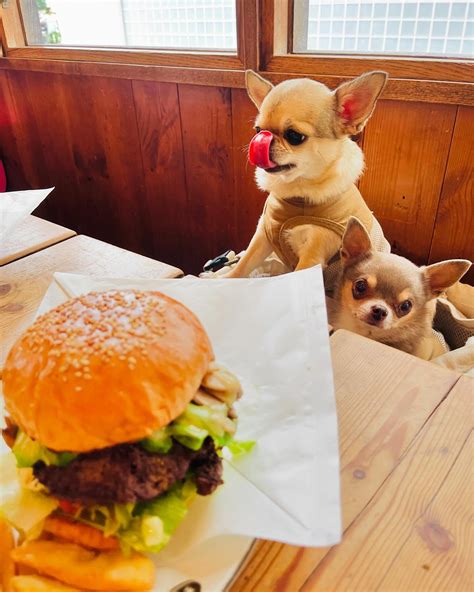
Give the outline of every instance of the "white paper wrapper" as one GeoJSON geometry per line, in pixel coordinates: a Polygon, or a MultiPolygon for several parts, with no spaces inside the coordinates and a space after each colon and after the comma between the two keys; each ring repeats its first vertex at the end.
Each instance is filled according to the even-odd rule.
{"type": "Polygon", "coordinates": [[[225,464],[224,483],[212,496],[197,499],[169,545],[157,558],[158,571],[156,591],[167,591],[186,579],[198,579],[206,592],[223,590],[255,537],[268,539],[304,546],[327,546],[339,542],[341,533],[338,438],[322,274],[320,267],[272,278],[232,280],[224,279],[149,280],[99,279],[64,273],[57,273],[40,307],[39,315],[69,298],[94,290],[129,288],[161,291],[181,301],[198,315],[210,336],[217,359],[238,375],[243,385],[244,395],[237,405],[239,420],[238,439],[253,439],[258,442],[251,454],[225,464]]]}
{"type": "Polygon", "coordinates": [[[0,194],[0,238],[4,237],[18,225],[24,219],[35,210],[38,206],[49,194],[54,188],[21,191],[5,192],[0,194]]]}

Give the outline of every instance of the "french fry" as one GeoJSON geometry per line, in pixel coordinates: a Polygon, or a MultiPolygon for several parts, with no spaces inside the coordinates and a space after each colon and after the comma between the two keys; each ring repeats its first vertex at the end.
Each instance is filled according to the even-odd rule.
{"type": "Polygon", "coordinates": [[[24,576],[33,575],[37,575],[37,571],[29,567],[22,565],[17,565],[16,568],[16,574],[19,575],[24,576]]]}
{"type": "Polygon", "coordinates": [[[73,522],[65,518],[49,516],[44,523],[43,531],[50,533],[57,537],[83,546],[88,548],[100,550],[110,550],[119,549],[118,540],[114,537],[105,537],[101,531],[91,526],[77,522],[73,522]]]}
{"type": "Polygon", "coordinates": [[[11,553],[14,547],[14,540],[12,530],[6,522],[0,520],[0,589],[4,592],[11,592],[12,589],[11,584],[11,579],[15,574],[15,566],[11,557],[11,553]]]}
{"type": "Polygon", "coordinates": [[[23,576],[16,576],[11,580],[12,586],[12,592],[81,592],[79,588],[74,588],[56,581],[36,575],[27,575],[23,576]]]}
{"type": "Polygon", "coordinates": [[[72,544],[46,540],[37,540],[28,542],[13,550],[11,554],[14,561],[22,565],[26,565],[35,569],[40,573],[54,578],[81,589],[103,591],[143,591],[152,587],[154,580],[154,565],[150,559],[135,552],[126,558],[120,551],[112,551],[94,552],[72,544]]]}

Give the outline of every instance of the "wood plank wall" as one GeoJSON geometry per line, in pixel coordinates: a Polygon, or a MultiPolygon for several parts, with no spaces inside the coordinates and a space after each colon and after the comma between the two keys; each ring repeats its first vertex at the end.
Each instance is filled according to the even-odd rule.
{"type": "MultiPolygon", "coordinates": [[[[254,229],[265,198],[253,182],[253,170],[246,161],[245,147],[251,137],[255,110],[244,90],[108,78],[21,71],[0,71],[0,155],[6,168],[9,190],[53,186],[57,188],[38,211],[39,215],[92,236],[178,266],[190,273],[198,272],[204,261],[229,247],[244,249],[254,229]]],[[[362,193],[380,221],[394,250],[420,264],[453,257],[474,258],[474,207],[472,195],[473,108],[386,100],[380,102],[362,138],[368,167],[360,183],[362,193]]]]}

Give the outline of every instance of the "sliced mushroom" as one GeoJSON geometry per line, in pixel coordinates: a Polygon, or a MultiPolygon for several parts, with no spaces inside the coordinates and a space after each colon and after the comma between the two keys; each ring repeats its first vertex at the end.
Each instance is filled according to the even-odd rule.
{"type": "Polygon", "coordinates": [[[228,417],[222,417],[222,422],[220,419],[218,420],[224,431],[232,435],[236,432],[236,422],[230,418],[228,417]]]}
{"type": "MultiPolygon", "coordinates": [[[[237,418],[237,413],[233,407],[227,408],[227,416],[216,414],[215,419],[227,433],[233,434],[236,430],[236,425],[234,420],[237,418]]],[[[222,408],[223,402],[217,399],[208,393],[204,392],[201,388],[196,393],[193,399],[193,402],[210,407],[217,407],[222,408]]]]}
{"type": "Polygon", "coordinates": [[[200,405],[210,406],[210,407],[218,405],[221,406],[223,402],[212,395],[199,388],[192,400],[200,405]]]}
{"type": "Polygon", "coordinates": [[[212,363],[203,379],[201,387],[206,391],[223,402],[224,402],[230,406],[242,395],[242,391],[240,383],[236,376],[224,367],[219,365],[216,363],[212,363]]]}

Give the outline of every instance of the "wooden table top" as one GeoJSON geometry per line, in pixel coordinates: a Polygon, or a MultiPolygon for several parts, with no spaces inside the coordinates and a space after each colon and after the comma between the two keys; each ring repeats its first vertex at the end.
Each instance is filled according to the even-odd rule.
{"type": "Polygon", "coordinates": [[[75,231],[69,229],[32,215],[30,215],[0,241],[0,267],[10,262],[60,242],[76,235],[75,231]]]}
{"type": "Polygon", "coordinates": [[[167,278],[179,277],[183,274],[179,269],[83,235],[79,235],[5,265],[1,270],[0,291],[0,369],[12,344],[31,322],[38,307],[51,281],[53,273],[57,271],[81,273],[93,276],[108,277],[167,278]]]}
{"type": "MultiPolygon", "coordinates": [[[[438,590],[461,592],[471,590],[472,520],[472,398],[474,394],[474,380],[345,331],[335,331],[331,341],[339,425],[343,524],[344,536],[340,544],[330,548],[308,549],[258,540],[230,590],[234,592],[358,591],[423,592],[438,590]]],[[[180,270],[84,236],[77,236],[3,266],[0,287],[0,333],[2,337],[1,364],[11,344],[31,321],[55,271],[69,271],[105,277],[179,277],[180,270]]]]}
{"type": "Polygon", "coordinates": [[[472,460],[473,440],[472,436],[474,380],[345,331],[337,331],[331,338],[340,438],[343,538],[340,544],[329,548],[307,549],[265,541],[256,542],[237,579],[230,588],[232,592],[369,592],[431,592],[435,591],[466,592],[472,590],[472,503],[473,483],[472,460]]]}

